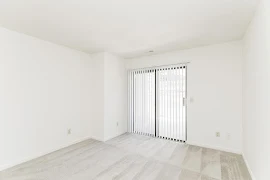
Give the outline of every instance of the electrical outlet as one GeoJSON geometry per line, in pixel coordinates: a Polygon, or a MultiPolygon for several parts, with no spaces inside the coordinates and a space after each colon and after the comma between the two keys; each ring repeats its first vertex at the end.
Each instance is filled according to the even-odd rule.
{"type": "Polygon", "coordinates": [[[220,137],[220,132],[216,132],[216,137],[220,137]]]}
{"type": "Polygon", "coordinates": [[[67,132],[68,135],[72,134],[71,133],[71,129],[68,129],[67,132]]]}

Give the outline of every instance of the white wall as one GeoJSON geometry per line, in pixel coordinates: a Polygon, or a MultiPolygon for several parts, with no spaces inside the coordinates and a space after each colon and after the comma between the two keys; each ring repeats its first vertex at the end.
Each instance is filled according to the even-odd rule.
{"type": "Polygon", "coordinates": [[[91,125],[90,121],[91,117],[92,101],[92,73],[93,67],[91,59],[88,54],[57,45],[15,32],[0,28],[0,47],[1,51],[0,56],[0,140],[1,144],[0,151],[0,170],[63,147],[91,136],[91,125]],[[71,135],[67,135],[67,128],[73,129],[71,135]]]}
{"type": "Polygon", "coordinates": [[[194,101],[188,103],[188,143],[230,151],[234,152],[241,153],[242,141],[242,57],[242,41],[237,41],[235,42],[227,43],[180,51],[166,53],[127,60],[126,65],[127,69],[132,69],[170,64],[174,64],[184,62],[191,62],[188,65],[188,99],[192,97],[194,101]],[[216,139],[215,134],[218,130],[221,134],[221,137],[216,139]],[[230,139],[226,138],[228,134],[230,134],[230,139]]]}
{"type": "Polygon", "coordinates": [[[254,18],[248,30],[244,39],[244,55],[245,59],[244,64],[244,89],[243,98],[244,102],[243,119],[243,153],[247,163],[253,175],[253,179],[262,180],[270,179],[269,169],[270,167],[270,124],[270,59],[270,0],[261,0],[261,1],[254,18]]]}
{"type": "Polygon", "coordinates": [[[93,69],[94,76],[93,87],[92,92],[93,90],[93,101],[94,105],[92,109],[93,113],[93,117],[91,121],[92,134],[92,138],[102,141],[104,140],[104,77],[105,79],[104,72],[104,63],[105,53],[101,52],[103,53],[97,53],[91,54],[91,57],[94,63],[93,69]]]}
{"type": "Polygon", "coordinates": [[[95,65],[94,68],[95,75],[94,98],[95,106],[93,107],[94,115],[93,122],[92,120],[93,133],[92,137],[98,140],[105,141],[112,138],[124,133],[127,131],[127,72],[125,68],[125,64],[123,59],[112,54],[105,52],[100,53],[96,53],[91,55],[95,65]]]}
{"type": "Polygon", "coordinates": [[[105,98],[104,117],[104,132],[105,130],[104,139],[106,140],[110,139],[126,132],[127,132],[127,72],[125,66],[124,59],[118,57],[109,53],[105,53],[105,63],[104,70],[105,68],[104,90],[105,90],[104,94],[105,98]]]}

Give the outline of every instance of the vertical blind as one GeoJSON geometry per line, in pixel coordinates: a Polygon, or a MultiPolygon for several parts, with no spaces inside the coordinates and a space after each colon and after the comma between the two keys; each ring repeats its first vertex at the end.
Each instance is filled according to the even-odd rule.
{"type": "Polygon", "coordinates": [[[186,124],[186,100],[187,92],[186,94],[187,66],[184,64],[180,65],[168,66],[144,69],[133,70],[129,72],[129,119],[128,128],[130,132],[178,141],[186,141],[187,137],[186,124]]]}

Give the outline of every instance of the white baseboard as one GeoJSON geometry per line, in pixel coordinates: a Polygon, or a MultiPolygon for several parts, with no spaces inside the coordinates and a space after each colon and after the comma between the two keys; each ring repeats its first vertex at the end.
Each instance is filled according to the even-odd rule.
{"type": "Polygon", "coordinates": [[[203,147],[211,149],[214,149],[227,152],[238,154],[242,154],[242,151],[238,150],[231,149],[215,146],[205,144],[190,142],[186,142],[187,144],[197,146],[203,147]]]}
{"type": "Polygon", "coordinates": [[[103,138],[92,136],[91,138],[96,140],[99,141],[104,142],[114,138],[123,134],[128,133],[126,132],[122,132],[120,133],[119,133],[109,137],[103,138]]]}
{"type": "Polygon", "coordinates": [[[25,158],[23,158],[12,163],[4,165],[0,167],[0,171],[2,171],[10,168],[21,164],[31,160],[34,160],[35,159],[51,153],[61,149],[75,144],[86,140],[92,138],[90,137],[84,137],[86,138],[82,138],[78,140],[76,140],[70,143],[60,146],[59,147],[48,150],[45,152],[41,152],[37,154],[36,154],[33,156],[25,158]]]}
{"type": "Polygon", "coordinates": [[[91,136],[91,140],[92,139],[99,141],[104,142],[104,138],[97,137],[95,136],[91,136]]]}
{"type": "Polygon", "coordinates": [[[116,137],[124,134],[128,132],[122,132],[120,133],[119,133],[115,135],[108,137],[104,138],[104,141],[107,141],[116,137]]]}
{"type": "Polygon", "coordinates": [[[91,137],[92,139],[103,142],[107,141],[116,137],[124,134],[128,132],[122,132],[120,133],[119,133],[109,137],[102,138],[94,136],[91,137]]]}
{"type": "Polygon", "coordinates": [[[256,179],[252,171],[246,158],[244,154],[244,152],[242,155],[248,170],[252,179],[252,180],[256,180],[256,179]]]}

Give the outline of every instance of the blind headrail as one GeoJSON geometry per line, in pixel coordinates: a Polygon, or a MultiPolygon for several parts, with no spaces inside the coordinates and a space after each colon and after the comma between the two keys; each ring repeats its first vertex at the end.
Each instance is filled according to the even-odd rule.
{"type": "Polygon", "coordinates": [[[167,65],[153,66],[140,68],[128,69],[128,71],[134,71],[137,70],[135,71],[142,70],[147,70],[154,69],[167,68],[177,66],[186,66],[191,62],[182,62],[184,63],[171,64],[167,65]]]}

